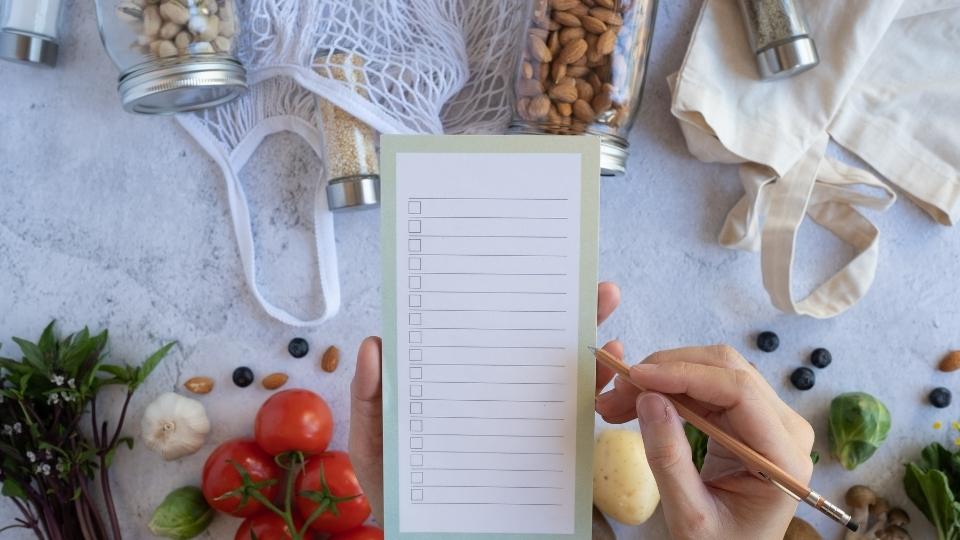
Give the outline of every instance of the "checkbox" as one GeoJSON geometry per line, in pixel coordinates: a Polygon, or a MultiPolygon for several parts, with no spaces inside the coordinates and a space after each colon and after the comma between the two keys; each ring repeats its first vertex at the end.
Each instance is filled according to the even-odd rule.
{"type": "Polygon", "coordinates": [[[422,284],[422,276],[409,276],[408,284],[411,290],[417,290],[421,288],[422,284]]]}
{"type": "Polygon", "coordinates": [[[423,431],[423,420],[410,420],[410,431],[414,433],[419,433],[423,431]]]}
{"type": "Polygon", "coordinates": [[[422,379],[422,368],[420,367],[411,367],[409,371],[411,379],[416,380],[422,379]]]}
{"type": "Polygon", "coordinates": [[[409,349],[409,361],[422,361],[422,349],[409,349]]]}
{"type": "Polygon", "coordinates": [[[421,252],[422,245],[422,241],[419,239],[409,239],[408,242],[408,250],[413,253],[421,252]]]}
{"type": "Polygon", "coordinates": [[[411,472],[411,484],[423,484],[424,480],[424,472],[411,472]]]}
{"type": "Polygon", "coordinates": [[[410,465],[413,466],[419,467],[424,465],[424,458],[423,454],[410,454],[410,465]]]}
{"type": "Polygon", "coordinates": [[[410,414],[423,414],[423,402],[410,402],[410,414]]]}
{"type": "Polygon", "coordinates": [[[422,313],[409,313],[409,325],[422,325],[422,313]]]}
{"type": "Polygon", "coordinates": [[[421,232],[421,220],[410,220],[408,223],[408,232],[416,234],[421,232]]]}
{"type": "Polygon", "coordinates": [[[423,437],[410,437],[410,448],[415,450],[419,450],[423,449],[423,437]]]}
{"type": "Polygon", "coordinates": [[[413,397],[422,397],[422,386],[420,385],[411,385],[410,388],[410,396],[413,397]]]}
{"type": "Polygon", "coordinates": [[[422,332],[418,331],[409,331],[409,343],[413,344],[415,343],[417,344],[422,343],[422,332]]]}
{"type": "Polygon", "coordinates": [[[408,267],[409,270],[422,270],[422,262],[420,257],[410,257],[408,267]]]}
{"type": "Polygon", "coordinates": [[[411,294],[409,297],[409,307],[417,308],[421,307],[421,295],[417,294],[411,294]]]}
{"type": "Polygon", "coordinates": [[[422,210],[422,205],[421,201],[408,201],[408,214],[421,214],[422,210]]]}
{"type": "Polygon", "coordinates": [[[412,489],[411,492],[411,500],[415,502],[423,501],[423,490],[421,489],[412,489]]]}

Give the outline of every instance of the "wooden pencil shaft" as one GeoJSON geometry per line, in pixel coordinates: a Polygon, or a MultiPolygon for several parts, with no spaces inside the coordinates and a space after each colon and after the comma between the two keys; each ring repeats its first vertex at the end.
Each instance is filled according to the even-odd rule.
{"type": "MultiPolygon", "coordinates": [[[[804,499],[810,494],[811,489],[798,481],[778,466],[742,442],[727,433],[670,396],[665,394],[677,410],[679,415],[713,439],[719,444],[733,453],[749,467],[754,470],[762,473],[775,480],[798,497],[804,499]]],[[[646,391],[631,379],[629,369],[620,359],[601,349],[596,349],[595,355],[604,365],[610,368],[641,391],[646,391]]]]}

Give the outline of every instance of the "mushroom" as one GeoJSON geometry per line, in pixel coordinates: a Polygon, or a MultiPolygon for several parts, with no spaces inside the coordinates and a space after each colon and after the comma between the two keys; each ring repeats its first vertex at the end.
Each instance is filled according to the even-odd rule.
{"type": "Polygon", "coordinates": [[[879,533],[876,537],[879,540],[911,540],[909,533],[901,527],[896,525],[889,525],[879,533]]]}
{"type": "Polygon", "coordinates": [[[865,537],[869,539],[880,537],[880,533],[887,526],[887,514],[890,508],[888,501],[885,498],[877,497],[874,503],[869,508],[869,517],[874,523],[870,529],[866,532],[865,537]]]}
{"type": "Polygon", "coordinates": [[[852,521],[858,525],[858,532],[854,531],[848,531],[845,536],[845,540],[861,540],[869,538],[865,533],[869,521],[870,511],[870,506],[876,504],[877,500],[876,494],[868,487],[861,485],[855,485],[847,490],[845,497],[845,501],[848,507],[852,507],[852,521]]]}
{"type": "Polygon", "coordinates": [[[902,527],[910,523],[909,515],[902,508],[894,507],[887,512],[887,521],[890,525],[895,526],[902,527]]]}
{"type": "Polygon", "coordinates": [[[784,535],[783,540],[823,540],[822,536],[807,522],[797,517],[793,517],[784,535]]]}

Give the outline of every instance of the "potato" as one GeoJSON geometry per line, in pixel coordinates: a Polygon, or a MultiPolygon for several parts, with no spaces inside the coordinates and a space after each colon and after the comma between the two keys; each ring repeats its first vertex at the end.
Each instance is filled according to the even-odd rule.
{"type": "Polygon", "coordinates": [[[593,481],[594,503],[603,513],[621,523],[628,525],[637,525],[645,522],[652,514],[659,503],[660,495],[651,470],[646,459],[641,435],[637,432],[625,430],[609,430],[601,433],[596,444],[594,454],[594,476],[593,481]]]}

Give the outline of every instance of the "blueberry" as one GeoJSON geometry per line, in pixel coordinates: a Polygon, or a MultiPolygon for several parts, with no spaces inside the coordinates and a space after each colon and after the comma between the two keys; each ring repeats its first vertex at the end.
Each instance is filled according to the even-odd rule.
{"type": "Polygon", "coordinates": [[[951,402],[951,391],[943,387],[938,387],[931,391],[928,397],[929,401],[934,407],[941,408],[945,408],[949,406],[951,402]]]}
{"type": "Polygon", "coordinates": [[[254,372],[248,367],[238,367],[233,371],[232,378],[234,384],[241,388],[246,387],[253,383],[254,379],[254,372]]]}
{"type": "Polygon", "coordinates": [[[810,369],[806,367],[799,367],[791,374],[790,379],[791,383],[798,389],[803,391],[811,389],[815,383],[815,373],[810,369]]]}
{"type": "Polygon", "coordinates": [[[832,361],[832,355],[826,348],[818,348],[811,352],[810,361],[816,367],[821,369],[827,367],[832,361]]]}
{"type": "Polygon", "coordinates": [[[303,338],[298,337],[291,340],[288,345],[288,351],[294,358],[301,358],[307,355],[309,348],[308,342],[303,338]]]}
{"type": "Polygon", "coordinates": [[[757,346],[761,351],[768,352],[773,352],[778,348],[780,343],[778,335],[771,331],[764,331],[757,335],[757,346]]]}

